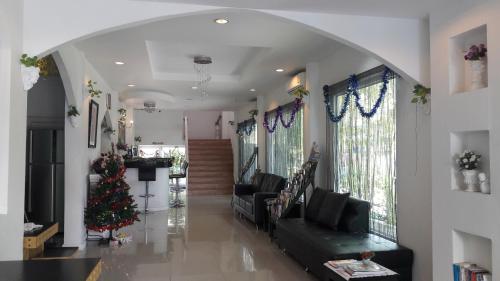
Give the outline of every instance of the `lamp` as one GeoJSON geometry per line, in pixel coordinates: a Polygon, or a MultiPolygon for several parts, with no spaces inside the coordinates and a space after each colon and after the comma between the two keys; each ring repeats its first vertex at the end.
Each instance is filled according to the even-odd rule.
{"type": "MultiPolygon", "coordinates": [[[[209,67],[211,63],[212,65],[212,58],[207,56],[195,56],[194,59],[194,69],[196,73],[197,77],[196,84],[197,89],[200,90],[202,97],[208,96],[207,95],[208,83],[210,82],[212,78],[210,74],[210,70],[209,67]]],[[[193,89],[195,89],[194,86],[193,89]]]]}

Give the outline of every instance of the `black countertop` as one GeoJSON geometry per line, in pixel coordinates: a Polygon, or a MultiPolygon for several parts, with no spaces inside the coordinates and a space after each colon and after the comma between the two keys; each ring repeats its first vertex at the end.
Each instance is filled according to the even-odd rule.
{"type": "Polygon", "coordinates": [[[170,168],[172,165],[172,159],[170,158],[134,158],[130,159],[125,159],[124,163],[127,168],[132,168],[149,167],[153,166],[157,168],[170,168]]]}
{"type": "Polygon", "coordinates": [[[66,259],[44,260],[12,261],[4,261],[0,262],[0,281],[86,281],[101,260],[98,258],[86,258],[84,259],[66,259]]]}

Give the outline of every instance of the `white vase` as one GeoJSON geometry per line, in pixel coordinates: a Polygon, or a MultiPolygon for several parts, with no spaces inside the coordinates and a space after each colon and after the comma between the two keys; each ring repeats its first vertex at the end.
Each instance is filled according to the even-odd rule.
{"type": "Polygon", "coordinates": [[[78,123],[78,118],[75,116],[69,116],[69,120],[72,127],[74,128],[78,128],[79,124],[78,123]]]}
{"type": "Polygon", "coordinates": [[[477,192],[479,191],[478,186],[478,171],[476,170],[463,170],[462,173],[464,177],[464,182],[466,186],[466,190],[464,191],[473,192],[477,192]]]}
{"type": "Polygon", "coordinates": [[[486,69],[486,60],[484,59],[479,59],[481,60],[476,60],[470,61],[471,69],[471,89],[473,90],[480,89],[486,87],[487,76],[486,69]]]}
{"type": "Polygon", "coordinates": [[[40,69],[37,67],[32,66],[28,67],[24,66],[26,65],[21,65],[21,71],[23,86],[24,90],[27,91],[31,89],[37,82],[39,78],[40,69]]]}

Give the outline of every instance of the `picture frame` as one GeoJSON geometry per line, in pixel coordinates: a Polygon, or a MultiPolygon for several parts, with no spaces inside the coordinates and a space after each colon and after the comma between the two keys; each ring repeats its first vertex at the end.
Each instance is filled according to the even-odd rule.
{"type": "Polygon", "coordinates": [[[88,137],[88,148],[96,148],[97,144],[97,134],[98,124],[99,108],[99,104],[93,100],[91,98],[89,105],[89,116],[88,137]]]}

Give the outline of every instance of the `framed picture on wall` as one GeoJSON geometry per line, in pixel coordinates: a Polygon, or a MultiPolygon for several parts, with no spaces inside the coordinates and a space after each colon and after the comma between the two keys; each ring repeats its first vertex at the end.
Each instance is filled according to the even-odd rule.
{"type": "Polygon", "coordinates": [[[106,99],[106,105],[108,110],[111,110],[111,95],[112,94],[108,93],[106,99]]]}
{"type": "Polygon", "coordinates": [[[88,138],[88,147],[91,148],[96,148],[97,138],[98,117],[99,109],[99,104],[93,100],[90,100],[89,109],[89,117],[88,138]]]}

